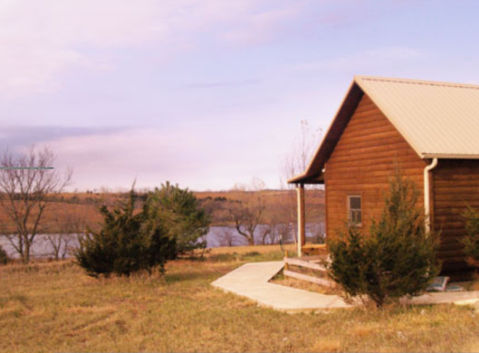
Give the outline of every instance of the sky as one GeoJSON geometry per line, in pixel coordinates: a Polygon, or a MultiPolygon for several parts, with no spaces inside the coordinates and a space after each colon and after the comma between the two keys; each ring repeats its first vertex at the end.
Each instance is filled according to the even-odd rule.
{"type": "Polygon", "coordinates": [[[282,178],[282,164],[298,139],[302,119],[306,119],[313,129],[327,129],[354,75],[371,75],[479,84],[479,46],[475,44],[479,28],[479,1],[447,1],[397,0],[386,1],[293,0],[0,0],[0,152],[7,150],[21,153],[33,145],[39,148],[46,145],[56,154],[56,169],[73,168],[71,190],[122,189],[130,187],[136,178],[136,187],[155,187],[168,180],[193,190],[228,190],[238,183],[247,183],[254,178],[262,179],[268,188],[278,188],[282,178]]]}

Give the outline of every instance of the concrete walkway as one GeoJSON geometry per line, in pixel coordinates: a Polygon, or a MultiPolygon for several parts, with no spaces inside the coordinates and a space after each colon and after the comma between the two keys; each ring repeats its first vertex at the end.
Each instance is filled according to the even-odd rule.
{"type": "Polygon", "coordinates": [[[225,291],[249,298],[255,301],[260,305],[273,308],[277,310],[292,312],[321,309],[336,308],[343,308],[351,306],[344,302],[342,298],[336,295],[325,295],[308,291],[270,283],[269,280],[282,270],[284,264],[281,260],[276,262],[268,262],[248,263],[220,278],[213,282],[212,285],[225,291]]]}
{"type": "MultiPolygon", "coordinates": [[[[274,262],[268,262],[248,263],[220,278],[213,282],[212,285],[222,290],[246,297],[255,301],[260,305],[282,311],[291,312],[311,311],[336,308],[347,308],[353,306],[346,303],[340,296],[334,295],[326,295],[275,284],[268,281],[283,269],[284,264],[281,260],[274,262]]],[[[436,293],[422,295],[402,302],[414,304],[430,304],[453,303],[460,305],[479,303],[479,291],[474,292],[436,293]]]]}

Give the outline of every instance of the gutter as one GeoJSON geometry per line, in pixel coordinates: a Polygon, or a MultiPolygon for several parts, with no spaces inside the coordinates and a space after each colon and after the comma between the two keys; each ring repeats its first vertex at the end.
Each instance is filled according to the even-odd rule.
{"type": "Polygon", "coordinates": [[[425,220],[426,232],[430,234],[431,227],[430,222],[431,224],[430,209],[431,209],[430,202],[430,193],[429,172],[431,171],[437,166],[438,162],[438,158],[434,158],[431,163],[431,164],[425,167],[424,172],[424,198],[425,216],[425,220]]]}

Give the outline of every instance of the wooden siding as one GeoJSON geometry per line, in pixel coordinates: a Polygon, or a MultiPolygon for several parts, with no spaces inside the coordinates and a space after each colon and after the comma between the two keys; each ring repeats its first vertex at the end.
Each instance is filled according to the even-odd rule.
{"type": "Polygon", "coordinates": [[[419,198],[420,202],[419,207],[423,207],[423,171],[426,164],[415,152],[396,129],[376,106],[368,96],[364,95],[346,127],[329,159],[326,163],[325,179],[327,212],[326,217],[328,237],[333,237],[337,235],[338,230],[343,229],[347,218],[347,195],[362,195],[362,227],[365,232],[369,227],[371,218],[380,216],[384,203],[384,195],[388,188],[390,178],[394,172],[396,165],[401,166],[404,174],[412,179],[417,185],[420,192],[419,198]]]}
{"type": "Polygon", "coordinates": [[[463,258],[462,249],[461,238],[465,233],[465,220],[462,216],[468,204],[475,209],[479,209],[479,160],[444,160],[440,159],[437,167],[433,171],[433,200],[435,207],[433,221],[435,231],[441,232],[441,243],[439,256],[443,261],[443,268],[447,270],[463,270],[467,268],[463,258]]]}

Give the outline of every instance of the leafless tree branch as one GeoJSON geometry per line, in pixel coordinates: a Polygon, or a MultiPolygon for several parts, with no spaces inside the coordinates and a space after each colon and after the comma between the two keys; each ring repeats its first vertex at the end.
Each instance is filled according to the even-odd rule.
{"type": "Polygon", "coordinates": [[[10,227],[1,227],[2,235],[6,236],[14,248],[19,254],[24,263],[29,263],[32,245],[39,230],[44,212],[48,204],[48,195],[61,192],[70,182],[72,173],[69,169],[64,175],[53,169],[46,169],[53,166],[55,159],[53,152],[47,147],[39,150],[32,146],[25,154],[16,154],[6,151],[0,158],[0,181],[0,206],[11,222],[10,227]]]}

